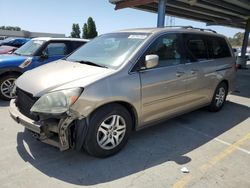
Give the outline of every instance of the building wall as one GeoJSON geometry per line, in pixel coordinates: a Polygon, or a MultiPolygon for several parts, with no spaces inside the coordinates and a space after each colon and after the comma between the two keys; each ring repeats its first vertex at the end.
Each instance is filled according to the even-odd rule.
{"type": "Polygon", "coordinates": [[[16,31],[4,30],[0,30],[0,36],[15,37],[23,37],[27,38],[44,37],[56,37],[58,38],[65,37],[65,34],[48,33],[35,32],[23,31],[16,31]]]}

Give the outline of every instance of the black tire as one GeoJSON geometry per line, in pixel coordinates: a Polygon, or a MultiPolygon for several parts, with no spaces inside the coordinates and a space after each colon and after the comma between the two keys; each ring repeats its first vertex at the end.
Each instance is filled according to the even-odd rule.
{"type": "Polygon", "coordinates": [[[113,155],[120,151],[125,145],[127,142],[132,129],[132,119],[130,114],[122,105],[116,104],[112,104],[99,108],[90,118],[89,127],[84,146],[85,150],[91,155],[96,157],[103,158],[113,155]],[[98,143],[98,130],[102,123],[110,117],[112,117],[112,115],[114,115],[122,117],[123,122],[125,122],[125,128],[126,126],[125,132],[122,137],[120,142],[118,145],[111,149],[103,149],[98,143]]]}
{"type": "Polygon", "coordinates": [[[224,104],[225,103],[228,92],[228,88],[226,83],[225,82],[221,82],[216,88],[212,99],[211,103],[209,107],[209,110],[212,112],[216,112],[220,111],[224,104]],[[221,90],[221,92],[223,91],[225,92],[224,97],[221,98],[221,102],[218,102],[217,96],[218,96],[221,90]]]}
{"type": "Polygon", "coordinates": [[[8,80],[12,82],[14,82],[18,77],[18,75],[14,74],[10,74],[8,75],[2,76],[0,79],[0,99],[7,101],[12,100],[10,99],[14,98],[14,96],[12,97],[11,98],[9,94],[9,96],[5,93],[4,92],[6,88],[3,88],[8,86],[4,85],[6,82],[8,80]]]}

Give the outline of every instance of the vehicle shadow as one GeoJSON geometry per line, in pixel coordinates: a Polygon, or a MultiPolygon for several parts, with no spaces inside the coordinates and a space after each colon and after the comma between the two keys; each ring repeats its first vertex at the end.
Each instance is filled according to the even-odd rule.
{"type": "Polygon", "coordinates": [[[236,79],[236,83],[237,83],[235,87],[235,91],[231,94],[243,97],[250,98],[249,79],[250,81],[250,69],[246,70],[244,69],[242,70],[238,70],[237,72],[236,79]]]}
{"type": "Polygon", "coordinates": [[[35,140],[27,131],[19,132],[17,136],[17,150],[22,159],[49,177],[53,177],[63,181],[77,185],[94,185],[119,179],[144,170],[170,161],[173,161],[179,164],[185,164],[193,160],[185,155],[191,151],[205,144],[214,138],[222,134],[246,119],[250,116],[250,111],[248,107],[231,102],[227,102],[223,109],[217,113],[211,113],[203,109],[199,110],[193,112],[165,122],[155,126],[133,133],[126,147],[121,152],[114,156],[108,158],[102,159],[95,158],[88,155],[83,152],[78,152],[71,150],[59,153],[58,149],[52,147],[35,140]],[[204,136],[184,128],[190,127],[210,136],[204,136]]]}
{"type": "Polygon", "coordinates": [[[0,99],[0,107],[8,107],[10,102],[8,101],[4,101],[0,99]]]}

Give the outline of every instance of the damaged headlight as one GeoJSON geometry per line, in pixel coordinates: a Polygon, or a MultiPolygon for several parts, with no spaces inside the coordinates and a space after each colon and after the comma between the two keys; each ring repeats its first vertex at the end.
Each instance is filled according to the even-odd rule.
{"type": "Polygon", "coordinates": [[[35,103],[31,109],[31,112],[37,113],[54,114],[61,114],[67,111],[70,107],[70,106],[74,104],[81,94],[83,90],[82,88],[73,88],[75,89],[70,89],[57,91],[45,94],[35,103]]]}

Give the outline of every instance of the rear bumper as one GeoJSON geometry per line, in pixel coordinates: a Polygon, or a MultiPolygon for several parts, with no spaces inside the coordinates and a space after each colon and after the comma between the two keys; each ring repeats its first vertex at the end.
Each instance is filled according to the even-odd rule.
{"type": "Polygon", "coordinates": [[[12,99],[10,102],[9,112],[12,118],[18,123],[22,125],[26,128],[40,135],[42,132],[42,128],[41,130],[42,124],[38,122],[36,122],[33,120],[23,115],[18,109],[15,104],[15,99],[12,99]]]}

